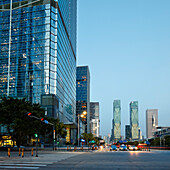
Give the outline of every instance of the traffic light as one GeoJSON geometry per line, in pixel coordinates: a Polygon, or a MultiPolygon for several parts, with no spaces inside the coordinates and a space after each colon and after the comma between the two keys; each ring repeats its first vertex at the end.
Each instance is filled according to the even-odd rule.
{"type": "Polygon", "coordinates": [[[44,121],[44,118],[41,118],[41,121],[44,121]]]}
{"type": "Polygon", "coordinates": [[[34,135],[37,139],[38,135],[38,134],[34,134],[34,135]]]}
{"type": "Polygon", "coordinates": [[[32,113],[28,112],[27,115],[30,116],[31,116],[32,113]]]}

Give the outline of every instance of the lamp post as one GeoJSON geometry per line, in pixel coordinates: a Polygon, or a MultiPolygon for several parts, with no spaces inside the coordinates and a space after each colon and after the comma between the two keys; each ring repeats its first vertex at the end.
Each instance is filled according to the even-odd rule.
{"type": "Polygon", "coordinates": [[[85,115],[84,112],[82,114],[78,114],[78,148],[80,145],[80,140],[79,142],[80,138],[80,117],[83,118],[84,118],[85,115]]]}
{"type": "Polygon", "coordinates": [[[79,123],[80,115],[78,113],[78,148],[79,146],[79,139],[80,129],[79,125],[80,127],[79,123]]]}

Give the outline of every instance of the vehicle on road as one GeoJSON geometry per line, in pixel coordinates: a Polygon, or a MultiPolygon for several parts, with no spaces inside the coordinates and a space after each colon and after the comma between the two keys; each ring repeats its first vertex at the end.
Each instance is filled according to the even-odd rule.
{"type": "Polygon", "coordinates": [[[147,146],[147,144],[138,144],[138,149],[141,150],[147,146]]]}
{"type": "Polygon", "coordinates": [[[127,146],[125,145],[121,145],[119,148],[120,151],[127,151],[127,146]]]}
{"type": "Polygon", "coordinates": [[[137,147],[133,145],[131,146],[129,146],[129,150],[134,151],[138,150],[138,147],[137,147]]]}
{"type": "Polygon", "coordinates": [[[111,145],[110,150],[111,151],[117,151],[118,149],[116,145],[111,145]]]}

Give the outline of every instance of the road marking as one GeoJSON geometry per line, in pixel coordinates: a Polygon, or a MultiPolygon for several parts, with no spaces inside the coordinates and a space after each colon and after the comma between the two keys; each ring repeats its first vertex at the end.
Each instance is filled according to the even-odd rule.
{"type": "Polygon", "coordinates": [[[33,164],[27,164],[17,163],[15,164],[2,164],[0,165],[7,166],[13,166],[11,165],[16,166],[31,166],[29,165],[34,166],[36,166],[41,167],[39,166],[43,167],[48,165],[38,164],[31,163],[33,164]]]}
{"type": "Polygon", "coordinates": [[[53,164],[53,162],[19,162],[22,163],[35,164],[42,164],[40,163],[47,164],[53,164]]]}
{"type": "Polygon", "coordinates": [[[6,168],[11,169],[17,169],[15,168],[22,169],[39,169],[39,167],[21,167],[17,166],[19,167],[15,166],[16,167],[12,166],[0,166],[1,169],[5,169],[3,168],[8,169],[6,168]]]}

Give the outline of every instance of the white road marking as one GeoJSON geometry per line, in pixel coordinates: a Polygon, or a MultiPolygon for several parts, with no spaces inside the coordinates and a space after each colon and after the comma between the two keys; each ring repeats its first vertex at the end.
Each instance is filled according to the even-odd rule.
{"type": "Polygon", "coordinates": [[[15,168],[22,169],[39,169],[39,167],[21,167],[17,166],[19,167],[15,166],[0,166],[0,169],[5,169],[3,168],[8,169],[6,168],[11,169],[17,169],[15,168]]]}
{"type": "Polygon", "coordinates": [[[38,164],[33,164],[35,163],[29,164],[25,164],[19,163],[13,164],[9,163],[11,164],[2,164],[0,165],[7,166],[13,166],[11,165],[16,166],[31,166],[29,165],[34,166],[36,166],[41,167],[39,166],[43,167],[48,165],[38,164]]]}

